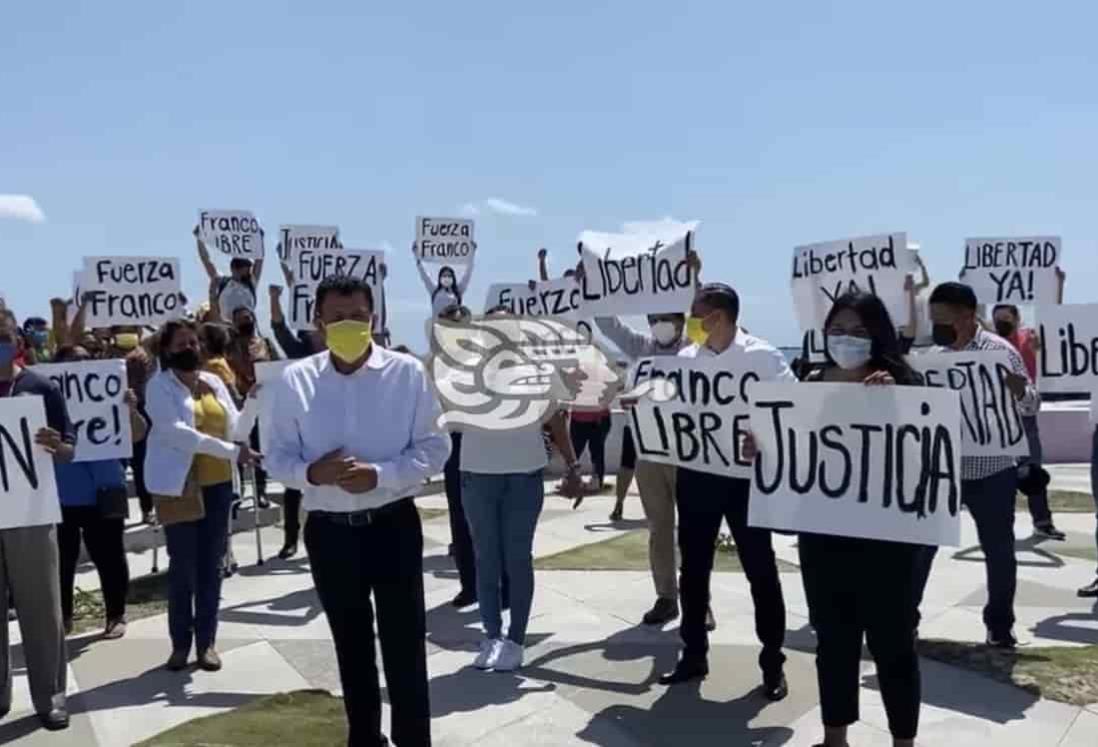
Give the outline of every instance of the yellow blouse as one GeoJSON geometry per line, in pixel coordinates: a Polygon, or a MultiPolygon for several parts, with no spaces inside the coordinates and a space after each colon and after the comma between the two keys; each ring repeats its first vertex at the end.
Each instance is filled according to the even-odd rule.
{"type": "MultiPolygon", "coordinates": [[[[207,394],[194,401],[195,428],[204,434],[221,439],[227,438],[227,416],[224,408],[212,394],[207,394]]],[[[232,481],[232,465],[230,461],[203,454],[195,454],[194,465],[200,486],[206,487],[232,481]]]]}

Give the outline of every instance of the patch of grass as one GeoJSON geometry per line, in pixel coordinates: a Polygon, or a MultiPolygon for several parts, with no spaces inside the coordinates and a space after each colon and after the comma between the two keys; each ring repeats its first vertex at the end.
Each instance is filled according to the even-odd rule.
{"type": "MultiPolygon", "coordinates": [[[[1049,492],[1049,504],[1053,513],[1095,513],[1095,502],[1092,496],[1088,493],[1072,491],[1053,490],[1049,492]]],[[[1016,502],[1016,510],[1028,512],[1028,504],[1026,496],[1018,492],[1016,502]]]]}
{"type": "MultiPolygon", "coordinates": [[[[650,569],[648,551],[648,530],[642,529],[626,533],[617,537],[578,547],[535,560],[534,567],[540,570],[645,571],[650,569]]],[[[728,572],[742,572],[742,566],[733,546],[723,545],[717,547],[714,570],[728,572]]],[[[779,571],[796,571],[795,567],[778,559],[779,571]]]]}
{"type": "MultiPolygon", "coordinates": [[[[131,621],[165,613],[168,605],[168,582],[166,572],[130,580],[127,599],[126,618],[131,621]]],[[[73,632],[79,634],[103,628],[105,621],[105,609],[101,592],[97,590],[93,591],[86,591],[76,588],[74,592],[73,607],[73,632]]]]}
{"type": "Polygon", "coordinates": [[[437,508],[431,508],[417,507],[421,520],[425,522],[447,515],[448,513],[447,509],[437,508]]]}
{"type": "Polygon", "coordinates": [[[173,728],[139,744],[138,747],[179,747],[195,745],[245,747],[270,747],[275,744],[296,747],[328,747],[347,743],[347,731],[343,701],[324,691],[306,690],[263,697],[226,713],[196,719],[173,728]]]}
{"type": "Polygon", "coordinates": [[[1079,706],[1098,703],[1098,646],[1070,647],[1027,647],[1011,651],[995,649],[979,644],[932,639],[919,641],[919,652],[923,656],[986,675],[998,681],[1014,685],[1040,697],[1079,706]]]}

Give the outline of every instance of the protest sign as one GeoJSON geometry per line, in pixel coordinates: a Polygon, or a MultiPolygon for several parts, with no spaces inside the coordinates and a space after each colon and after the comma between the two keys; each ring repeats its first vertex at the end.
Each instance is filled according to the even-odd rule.
{"type": "Polygon", "coordinates": [[[1040,306],[1037,311],[1040,346],[1038,353],[1038,383],[1041,393],[1088,393],[1098,386],[1098,304],[1040,306]]]}
{"type": "Polygon", "coordinates": [[[207,247],[216,253],[231,258],[240,258],[254,260],[262,259],[264,255],[263,233],[258,222],[250,211],[217,210],[201,210],[199,214],[199,228],[200,236],[207,247]]]}
{"type": "Polygon", "coordinates": [[[279,257],[282,262],[292,264],[299,250],[338,249],[342,248],[339,238],[339,227],[331,226],[301,225],[281,225],[279,231],[279,257]]]}
{"type": "Polygon", "coordinates": [[[133,457],[130,409],[123,400],[128,387],[125,361],[121,359],[37,365],[36,372],[49,378],[55,383],[65,398],[69,416],[77,435],[74,461],[80,462],[110,459],[127,459],[133,457]]]}
{"type": "Polygon", "coordinates": [[[86,257],[79,291],[88,297],[86,328],[107,327],[115,325],[142,325],[157,326],[169,320],[182,317],[185,312],[178,258],[165,257],[86,257]]]}
{"type": "Polygon", "coordinates": [[[562,277],[553,280],[536,282],[532,290],[529,283],[504,284],[500,283],[489,285],[485,306],[486,310],[501,305],[508,307],[509,313],[518,316],[550,317],[559,319],[573,320],[579,317],[582,304],[582,294],[580,286],[571,278],[562,277]]]}
{"type": "Polygon", "coordinates": [[[299,250],[291,268],[293,282],[289,294],[288,324],[291,328],[300,330],[313,328],[315,292],[320,283],[329,276],[349,275],[362,279],[372,290],[375,311],[380,311],[382,278],[380,269],[385,259],[385,252],[380,250],[329,249],[315,250],[299,250]]]}
{"type": "Polygon", "coordinates": [[[929,387],[947,388],[959,393],[961,407],[961,450],[964,457],[1030,457],[1030,450],[1017,402],[1006,382],[1012,371],[1008,354],[1004,351],[972,351],[967,352],[929,353],[913,356],[908,360],[912,366],[923,374],[929,387]]]}
{"type": "Polygon", "coordinates": [[[274,394],[285,368],[295,362],[291,360],[276,361],[256,362],[255,367],[256,380],[259,387],[257,395],[258,407],[258,425],[261,444],[272,444],[270,429],[274,414],[274,394]]]}
{"type": "Polygon", "coordinates": [[[838,297],[850,291],[865,291],[878,296],[887,307],[895,325],[908,324],[909,304],[905,287],[906,278],[914,269],[905,234],[901,232],[797,246],[794,250],[791,283],[797,317],[812,360],[822,359],[823,336],[822,331],[828,313],[838,297]]]}
{"type": "Polygon", "coordinates": [[[665,242],[664,238],[635,234],[610,234],[585,231],[580,236],[581,253],[584,271],[581,283],[583,309],[586,316],[609,316],[666,313],[683,313],[689,310],[695,294],[696,277],[687,256],[693,247],[693,232],[689,231],[665,242]]]}
{"type": "Polygon", "coordinates": [[[477,247],[474,237],[474,222],[469,219],[434,217],[416,217],[415,251],[417,256],[424,262],[444,264],[452,266],[471,264],[477,247]]]}
{"type": "Polygon", "coordinates": [[[55,524],[62,522],[52,455],[34,443],[36,433],[47,425],[43,399],[39,396],[0,398],[0,529],[55,524]]]}
{"type": "Polygon", "coordinates": [[[752,387],[751,429],[759,451],[749,503],[748,525],[756,527],[922,544],[956,546],[960,544],[961,456],[959,395],[949,390],[902,386],[868,387],[858,384],[787,384],[759,382],[752,387]]]}
{"type": "Polygon", "coordinates": [[[991,305],[998,304],[1054,304],[1058,302],[1058,284],[1056,269],[1060,258],[1061,244],[1059,236],[1014,238],[966,238],[965,258],[961,279],[974,290],[980,303],[991,305]]]}
{"type": "Polygon", "coordinates": [[[751,462],[742,457],[742,439],[747,432],[753,387],[773,369],[772,354],[760,350],[722,356],[720,360],[677,357],[639,358],[629,372],[629,390],[648,380],[664,380],[673,385],[675,396],[669,400],[640,397],[630,411],[634,440],[639,458],[647,461],[684,467],[703,472],[748,479],[752,476],[751,462]]]}

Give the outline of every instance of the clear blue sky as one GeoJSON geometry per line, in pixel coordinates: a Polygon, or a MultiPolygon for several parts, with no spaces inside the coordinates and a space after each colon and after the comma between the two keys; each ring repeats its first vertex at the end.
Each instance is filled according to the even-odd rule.
{"type": "Polygon", "coordinates": [[[451,214],[470,202],[482,205],[477,227],[482,260],[469,295],[478,309],[488,283],[531,278],[537,246],[549,246],[559,273],[580,229],[615,230],[630,220],[697,219],[706,277],[734,283],[744,296],[744,324],[780,345],[797,339],[787,279],[795,244],[891,230],[908,230],[936,276],[956,275],[966,235],[1062,234],[1070,302],[1094,300],[1098,219],[1098,7],[1088,3],[648,3],[460,3],[402,4],[191,1],[183,3],[13,3],[0,15],[0,194],[30,196],[46,216],[40,223],[17,218],[0,206],[0,250],[7,263],[0,289],[20,315],[46,312],[48,297],[65,293],[83,254],[180,254],[189,295],[198,298],[205,287],[189,233],[200,207],[252,209],[272,234],[279,223],[338,223],[347,247],[394,247],[389,281],[395,337],[421,347],[426,298],[408,253],[416,214],[451,214]],[[536,215],[500,215],[483,203],[491,197],[536,210],[536,215]]]}

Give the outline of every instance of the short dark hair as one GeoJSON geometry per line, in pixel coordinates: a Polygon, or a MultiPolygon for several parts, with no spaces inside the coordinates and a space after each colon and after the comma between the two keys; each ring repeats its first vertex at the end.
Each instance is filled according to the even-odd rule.
{"type": "Polygon", "coordinates": [[[193,321],[186,319],[170,320],[163,325],[158,333],[159,339],[159,354],[161,366],[164,369],[169,368],[167,361],[168,352],[175,335],[180,331],[186,329],[198,334],[198,325],[193,321]]]}
{"type": "Polygon", "coordinates": [[[722,283],[706,283],[697,290],[696,301],[706,306],[723,311],[727,314],[732,322],[737,322],[740,310],[740,301],[737,292],[729,285],[722,283]]]}
{"type": "Polygon", "coordinates": [[[511,308],[504,304],[498,304],[485,310],[484,315],[485,316],[502,313],[511,314],[511,308]]]}
{"type": "Polygon", "coordinates": [[[75,357],[77,349],[84,346],[73,344],[65,344],[58,347],[54,353],[53,361],[59,363],[67,362],[71,360],[75,357]]]}
{"type": "Polygon", "coordinates": [[[1012,314],[1016,318],[1020,318],[1020,312],[1018,306],[1011,304],[998,304],[993,309],[992,315],[1000,311],[1007,311],[1012,314]]]}
{"type": "Polygon", "coordinates": [[[973,311],[977,309],[978,303],[976,295],[970,286],[957,282],[946,282],[938,285],[931,294],[928,302],[930,305],[941,304],[962,308],[973,311]]]}
{"type": "Polygon", "coordinates": [[[252,260],[245,258],[238,257],[234,258],[230,261],[230,269],[245,268],[249,268],[253,265],[252,260]]]}
{"type": "Polygon", "coordinates": [[[22,328],[24,332],[30,332],[35,326],[48,326],[48,322],[44,318],[38,317],[29,317],[24,320],[22,328]]]}
{"type": "Polygon", "coordinates": [[[214,357],[221,357],[226,355],[231,341],[231,336],[229,331],[224,325],[216,323],[204,323],[199,329],[199,336],[208,354],[214,357]]]}
{"type": "Polygon", "coordinates": [[[357,293],[361,293],[365,295],[370,312],[374,312],[374,300],[371,288],[364,280],[354,276],[343,274],[328,276],[317,286],[315,302],[314,316],[319,317],[325,297],[331,294],[343,296],[351,296],[357,293]]]}

